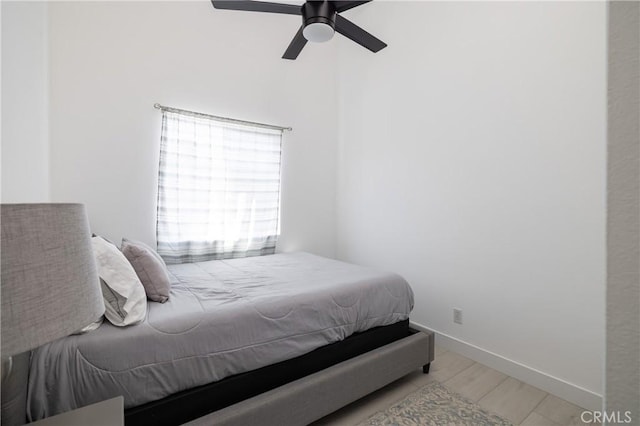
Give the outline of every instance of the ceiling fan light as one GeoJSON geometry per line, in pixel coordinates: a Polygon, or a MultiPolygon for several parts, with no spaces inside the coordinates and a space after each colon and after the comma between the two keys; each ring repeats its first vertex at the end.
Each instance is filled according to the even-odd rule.
{"type": "Polygon", "coordinates": [[[306,40],[313,42],[325,42],[329,40],[333,37],[334,33],[334,29],[329,25],[325,23],[315,22],[317,23],[311,23],[305,26],[303,30],[303,35],[306,40]]]}

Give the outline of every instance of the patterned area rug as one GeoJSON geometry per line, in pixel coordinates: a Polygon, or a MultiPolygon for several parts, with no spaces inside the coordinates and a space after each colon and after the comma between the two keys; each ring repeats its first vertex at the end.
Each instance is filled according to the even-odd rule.
{"type": "Polygon", "coordinates": [[[384,411],[378,412],[358,426],[425,426],[429,425],[440,426],[486,426],[490,425],[513,426],[510,422],[485,410],[471,401],[456,393],[451,391],[436,381],[414,392],[384,411]]]}

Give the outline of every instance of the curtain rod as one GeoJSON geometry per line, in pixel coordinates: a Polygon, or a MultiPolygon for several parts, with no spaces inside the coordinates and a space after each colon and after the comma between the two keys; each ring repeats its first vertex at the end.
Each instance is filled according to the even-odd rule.
{"type": "Polygon", "coordinates": [[[271,129],[285,131],[293,131],[292,127],[286,127],[255,122],[241,120],[225,117],[218,116],[202,113],[186,110],[165,106],[158,103],[154,103],[154,108],[165,111],[184,114],[197,117],[214,119],[220,121],[240,124],[251,125],[271,129]]]}

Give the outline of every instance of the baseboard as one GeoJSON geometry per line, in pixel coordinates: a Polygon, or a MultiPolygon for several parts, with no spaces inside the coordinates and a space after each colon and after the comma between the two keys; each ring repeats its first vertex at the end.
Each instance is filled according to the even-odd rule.
{"type": "Polygon", "coordinates": [[[603,396],[522,364],[440,332],[411,321],[411,327],[416,329],[433,331],[436,335],[436,345],[460,354],[517,379],[529,384],[584,408],[591,410],[603,410],[603,396]]]}

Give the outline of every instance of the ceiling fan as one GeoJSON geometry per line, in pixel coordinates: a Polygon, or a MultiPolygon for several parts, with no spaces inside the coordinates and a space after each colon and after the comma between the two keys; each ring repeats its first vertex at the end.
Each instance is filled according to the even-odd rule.
{"type": "Polygon", "coordinates": [[[348,38],[373,52],[377,52],[388,45],[338,14],[368,2],[372,0],[358,1],[307,1],[301,6],[290,4],[243,0],[211,0],[215,9],[223,9],[275,13],[297,15],[302,16],[303,23],[286,50],[282,58],[295,60],[307,42],[324,42],[330,40],[336,31],[348,38]]]}

